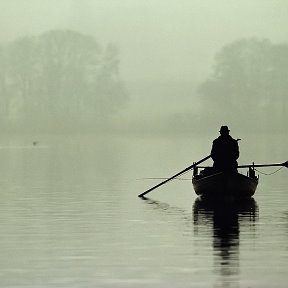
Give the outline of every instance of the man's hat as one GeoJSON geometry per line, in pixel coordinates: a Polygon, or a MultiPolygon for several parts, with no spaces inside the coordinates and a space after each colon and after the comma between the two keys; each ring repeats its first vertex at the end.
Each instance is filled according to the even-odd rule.
{"type": "Polygon", "coordinates": [[[229,131],[228,126],[221,126],[219,133],[220,131],[220,133],[223,132],[230,132],[230,129],[229,131]]]}

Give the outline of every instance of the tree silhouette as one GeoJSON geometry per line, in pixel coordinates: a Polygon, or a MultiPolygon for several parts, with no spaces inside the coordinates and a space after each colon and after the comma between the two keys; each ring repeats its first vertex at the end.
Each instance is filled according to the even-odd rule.
{"type": "Polygon", "coordinates": [[[224,47],[215,57],[215,63],[211,77],[200,85],[199,90],[200,100],[204,108],[216,114],[221,114],[225,117],[230,118],[244,117],[250,121],[258,117],[274,125],[281,124],[287,112],[287,103],[286,96],[288,89],[288,44],[273,44],[268,40],[253,39],[242,39],[234,42],[224,47]]]}
{"type": "Polygon", "coordinates": [[[63,123],[72,126],[76,123],[92,123],[99,122],[120,108],[128,99],[124,86],[120,78],[118,68],[119,63],[117,48],[110,44],[103,49],[93,37],[72,31],[54,30],[38,36],[24,37],[2,46],[0,50],[0,67],[1,115],[1,120],[7,123],[18,123],[46,122],[59,124],[59,120],[63,123]]]}

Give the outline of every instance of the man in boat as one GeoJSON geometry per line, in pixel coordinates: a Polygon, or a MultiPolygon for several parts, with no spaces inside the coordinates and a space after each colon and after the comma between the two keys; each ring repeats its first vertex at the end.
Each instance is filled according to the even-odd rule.
{"type": "Polygon", "coordinates": [[[239,157],[239,151],[238,140],[233,139],[229,134],[230,131],[227,126],[222,126],[220,129],[220,136],[216,139],[213,142],[212,148],[211,151],[211,156],[214,162],[213,166],[215,170],[220,171],[237,171],[237,167],[238,165],[237,160],[239,157]]]}

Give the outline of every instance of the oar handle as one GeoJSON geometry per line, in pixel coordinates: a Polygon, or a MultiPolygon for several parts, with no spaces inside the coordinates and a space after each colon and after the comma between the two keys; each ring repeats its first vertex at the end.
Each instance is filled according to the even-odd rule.
{"type": "Polygon", "coordinates": [[[153,187],[138,195],[140,198],[146,195],[146,194],[159,187],[180,175],[192,169],[199,164],[205,161],[211,157],[211,155],[208,156],[193,164],[181,171],[169,178],[153,187]]]}

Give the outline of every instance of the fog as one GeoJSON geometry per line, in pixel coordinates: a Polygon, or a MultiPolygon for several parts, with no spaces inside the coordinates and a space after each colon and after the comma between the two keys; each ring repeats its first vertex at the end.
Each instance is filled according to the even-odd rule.
{"type": "Polygon", "coordinates": [[[210,157],[212,142],[218,135],[220,126],[228,125],[233,138],[240,139],[238,165],[280,163],[287,161],[288,21],[288,0],[0,0],[0,164],[1,200],[0,219],[1,287],[114,287],[207,287],[260,287],[263,282],[268,288],[287,283],[288,194],[287,171],[282,164],[255,171],[261,175],[254,202],[237,201],[214,207],[201,202],[191,188],[191,165],[196,162],[213,165],[210,157]],[[138,195],[175,174],[180,177],[152,191],[150,200],[139,199],[138,195]],[[183,169],[190,174],[179,174],[183,169]]]}
{"type": "Polygon", "coordinates": [[[286,82],[288,65],[286,59],[288,38],[286,13],[288,6],[287,0],[262,1],[189,0],[147,0],[40,0],[1,0],[0,7],[1,34],[1,106],[2,131],[10,132],[54,132],[59,129],[59,122],[64,122],[60,131],[77,132],[106,131],[110,133],[168,135],[218,131],[220,125],[227,124],[233,129],[249,132],[286,132],[287,112],[286,82]],[[74,53],[81,55],[90,54],[76,67],[86,67],[71,75],[77,57],[74,53]],[[54,43],[58,48],[65,47],[65,52],[55,52],[47,43],[54,43]],[[31,69],[27,56],[35,63],[36,70],[31,69]],[[86,76],[88,67],[92,65],[95,72],[86,76]],[[22,83],[32,82],[33,90],[22,83]],[[65,69],[59,68],[59,62],[66,63],[65,69]],[[56,34],[65,36],[48,38],[56,34]],[[265,66],[262,59],[269,59],[265,66]],[[21,52],[15,54],[16,46],[21,52]],[[57,57],[58,65],[53,62],[57,57]],[[223,67],[230,66],[229,71],[223,67]],[[95,46],[88,44],[94,42],[95,46]]]}

